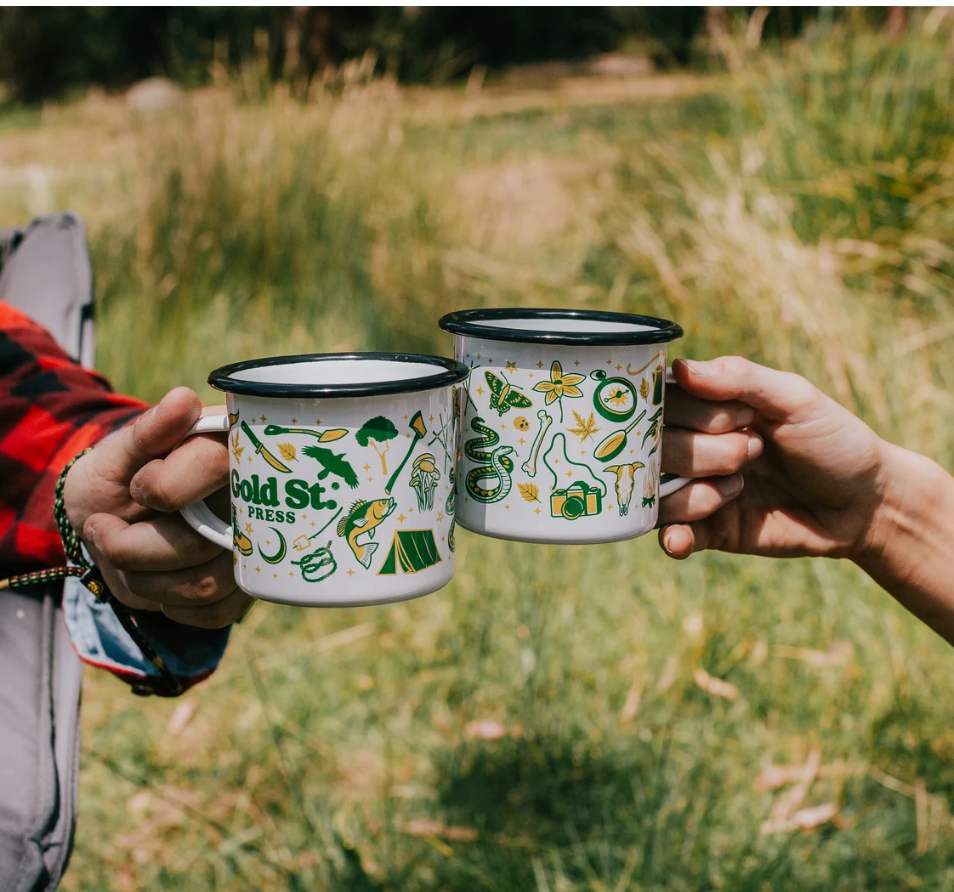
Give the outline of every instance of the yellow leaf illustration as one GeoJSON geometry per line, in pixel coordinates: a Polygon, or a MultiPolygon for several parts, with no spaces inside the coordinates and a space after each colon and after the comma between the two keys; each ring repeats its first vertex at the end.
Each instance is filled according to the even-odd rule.
{"type": "Polygon", "coordinates": [[[283,444],[278,444],[278,450],[283,458],[288,461],[297,460],[296,449],[291,443],[287,443],[283,444]]]}
{"type": "Polygon", "coordinates": [[[522,483],[518,484],[519,491],[524,499],[529,502],[539,502],[539,491],[537,486],[531,483],[522,483]]]}
{"type": "Polygon", "coordinates": [[[581,442],[594,435],[599,432],[600,428],[596,426],[596,422],[594,413],[590,412],[588,419],[584,420],[578,412],[572,411],[577,424],[576,428],[570,428],[569,432],[580,438],[581,442]]]}
{"type": "Polygon", "coordinates": [[[239,446],[239,431],[236,431],[231,442],[232,448],[232,452],[237,462],[241,457],[241,456],[244,451],[244,447],[239,446]]]}
{"type": "Polygon", "coordinates": [[[648,398],[650,390],[649,384],[647,379],[643,378],[640,385],[639,392],[640,396],[645,400],[648,398]]]}

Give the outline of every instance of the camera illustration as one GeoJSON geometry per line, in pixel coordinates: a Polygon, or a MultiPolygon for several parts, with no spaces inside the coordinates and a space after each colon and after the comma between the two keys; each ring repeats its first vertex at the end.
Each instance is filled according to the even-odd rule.
{"type": "Polygon", "coordinates": [[[552,492],[550,498],[551,516],[556,517],[562,517],[569,520],[573,520],[580,517],[600,514],[602,507],[602,495],[600,490],[581,481],[576,481],[564,489],[557,489],[552,492]]]}

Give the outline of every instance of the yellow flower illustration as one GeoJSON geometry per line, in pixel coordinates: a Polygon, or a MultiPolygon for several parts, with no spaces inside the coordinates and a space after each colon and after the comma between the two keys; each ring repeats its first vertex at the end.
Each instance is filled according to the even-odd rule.
{"type": "Polygon", "coordinates": [[[576,385],[585,380],[585,376],[579,374],[571,373],[564,375],[561,364],[555,360],[551,366],[550,381],[540,382],[534,386],[532,390],[546,394],[545,404],[550,405],[555,401],[559,401],[560,409],[560,420],[563,420],[562,397],[579,398],[583,395],[581,391],[576,385]]]}

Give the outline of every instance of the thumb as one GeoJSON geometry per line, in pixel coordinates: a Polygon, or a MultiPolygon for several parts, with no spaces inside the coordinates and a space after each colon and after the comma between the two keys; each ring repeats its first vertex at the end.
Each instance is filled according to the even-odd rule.
{"type": "Polygon", "coordinates": [[[712,401],[736,400],[756,409],[764,419],[775,422],[784,422],[811,404],[818,394],[816,388],[801,376],[768,368],[737,356],[727,356],[708,361],[694,361],[678,359],[673,362],[673,374],[680,388],[695,397],[712,401]]]}
{"type": "Polygon", "coordinates": [[[186,387],[178,387],[171,391],[154,407],[143,414],[131,425],[104,442],[97,451],[101,462],[100,473],[114,480],[128,483],[139,469],[155,458],[166,455],[183,439],[200,416],[202,404],[195,392],[186,387]]]}

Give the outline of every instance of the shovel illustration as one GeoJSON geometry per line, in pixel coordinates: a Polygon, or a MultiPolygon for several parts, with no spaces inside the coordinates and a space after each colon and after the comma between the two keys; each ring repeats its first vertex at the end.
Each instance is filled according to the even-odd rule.
{"type": "Polygon", "coordinates": [[[400,464],[391,476],[385,488],[386,494],[390,495],[392,489],[405,465],[413,452],[416,445],[427,433],[427,429],[422,417],[422,413],[418,411],[412,417],[409,423],[410,429],[414,431],[414,436],[407,452],[400,464]]]}
{"type": "Polygon", "coordinates": [[[270,436],[282,434],[301,434],[315,437],[321,442],[333,442],[347,435],[347,429],[331,429],[321,432],[305,428],[291,428],[274,425],[269,425],[264,428],[264,434],[270,436]]]}
{"type": "Polygon", "coordinates": [[[277,470],[284,473],[291,473],[291,469],[285,465],[268,450],[255,435],[244,421],[241,421],[241,427],[251,443],[255,446],[255,451],[262,456],[268,464],[277,470]]]}
{"type": "Polygon", "coordinates": [[[627,443],[628,435],[647,414],[645,409],[623,430],[614,432],[604,439],[595,450],[594,456],[598,461],[605,462],[615,458],[623,449],[627,443]]]}

